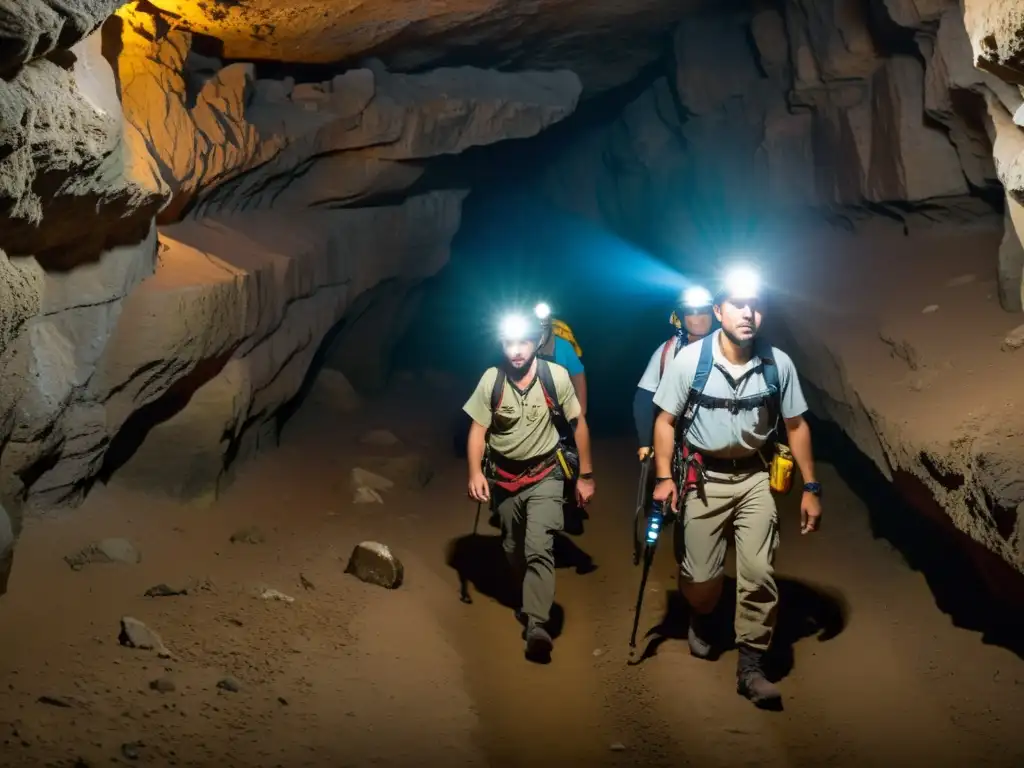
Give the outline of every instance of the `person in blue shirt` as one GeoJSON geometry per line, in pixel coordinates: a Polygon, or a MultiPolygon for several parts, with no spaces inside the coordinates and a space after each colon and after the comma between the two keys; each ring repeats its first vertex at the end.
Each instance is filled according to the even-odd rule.
{"type": "Polygon", "coordinates": [[[587,385],[584,366],[581,360],[581,352],[572,331],[567,324],[560,320],[552,318],[550,308],[547,304],[541,303],[535,307],[535,312],[543,327],[544,335],[537,356],[563,366],[569,373],[584,416],[587,410],[587,385]]]}

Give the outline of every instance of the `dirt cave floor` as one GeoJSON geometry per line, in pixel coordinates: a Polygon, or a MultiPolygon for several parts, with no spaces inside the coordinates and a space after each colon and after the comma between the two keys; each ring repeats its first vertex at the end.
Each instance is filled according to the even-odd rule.
{"type": "Polygon", "coordinates": [[[955,625],[937,606],[926,582],[887,542],[873,538],[866,508],[829,466],[820,471],[827,489],[826,525],[816,537],[799,537],[794,496],[782,506],[783,531],[778,563],[783,601],[777,645],[785,712],[760,712],[735,693],[735,650],[711,664],[689,657],[672,591],[676,576],[669,545],[661,547],[650,583],[640,632],[662,627],[639,644],[647,656],[630,667],[627,645],[640,570],[631,564],[630,523],[635,486],[635,461],[629,441],[597,443],[598,495],[582,534],[561,539],[557,599],[564,622],[549,666],[524,661],[519,624],[498,599],[502,560],[496,532],[482,520],[480,539],[470,539],[474,508],[465,496],[463,462],[453,457],[443,419],[425,420],[406,383],[354,415],[333,406],[329,389],[318,386],[284,431],[281,447],[246,465],[233,485],[211,507],[168,502],[116,485],[99,489],[73,514],[28,522],[17,553],[9,594],[0,601],[0,733],[4,766],[143,764],[193,766],[663,765],[774,766],[1024,765],[1024,738],[1016,718],[1024,709],[1024,660],[955,625]],[[354,504],[349,472],[368,456],[416,450],[431,457],[436,473],[425,489],[384,491],[384,504],[354,504]],[[343,573],[352,546],[369,538],[389,545],[405,564],[406,584],[390,592],[343,573]],[[75,571],[62,558],[108,536],[129,539],[142,555],[140,563],[89,564],[75,571]],[[119,645],[120,618],[127,614],[160,633],[173,659],[119,645]],[[398,448],[368,447],[359,440],[366,430],[387,428],[404,441],[398,448]],[[146,597],[157,584],[191,586],[187,595],[146,597]],[[455,563],[470,580],[471,605],[460,601],[455,563]],[[229,541],[235,532],[256,526],[255,543],[229,541]],[[259,599],[268,587],[294,598],[293,602],[259,599]]]}

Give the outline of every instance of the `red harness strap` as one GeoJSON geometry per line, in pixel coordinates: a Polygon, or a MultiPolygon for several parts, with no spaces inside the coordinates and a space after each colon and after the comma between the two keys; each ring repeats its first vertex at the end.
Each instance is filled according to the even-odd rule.
{"type": "Polygon", "coordinates": [[[703,479],[703,458],[700,453],[691,450],[689,446],[684,443],[680,446],[681,464],[683,473],[685,476],[679,479],[680,486],[679,491],[683,494],[692,489],[698,489],[703,479]]]}
{"type": "Polygon", "coordinates": [[[674,346],[675,338],[667,340],[663,346],[660,361],[660,377],[663,377],[667,361],[669,350],[674,346]]]}
{"type": "Polygon", "coordinates": [[[508,492],[514,493],[525,487],[532,485],[544,479],[554,470],[556,463],[552,463],[546,466],[529,470],[517,476],[495,467],[496,478],[493,484],[508,492]]]}
{"type": "MultiPolygon", "coordinates": [[[[525,487],[535,484],[549,475],[558,464],[557,457],[551,457],[540,462],[535,466],[518,475],[513,474],[494,466],[496,478],[493,482],[497,486],[510,493],[514,493],[525,487]]],[[[539,376],[535,379],[540,388],[550,414],[554,409],[554,402],[539,376]]],[[[499,405],[503,398],[504,386],[498,399],[499,405]]]]}

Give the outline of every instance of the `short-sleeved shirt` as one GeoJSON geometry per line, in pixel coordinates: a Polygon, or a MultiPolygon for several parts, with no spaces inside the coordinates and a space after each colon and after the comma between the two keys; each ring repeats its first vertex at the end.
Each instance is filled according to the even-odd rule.
{"type": "Polygon", "coordinates": [[[555,336],[554,341],[554,362],[565,368],[570,376],[575,376],[584,372],[584,365],[570,342],[560,337],[555,336]]]}
{"type": "MultiPolygon", "coordinates": [[[[507,379],[500,404],[492,419],[491,396],[498,368],[489,368],[483,375],[463,409],[474,421],[490,430],[489,442],[492,449],[506,458],[515,461],[523,461],[548,454],[558,445],[559,435],[546,402],[539,377],[535,377],[523,393],[507,379]]],[[[581,408],[568,372],[563,366],[548,362],[556,392],[557,400],[566,418],[570,421],[580,417],[581,408]]]]}
{"type": "MultiPolygon", "coordinates": [[[[656,392],[660,383],[662,375],[661,366],[661,360],[665,342],[664,342],[656,348],[637,386],[638,388],[652,393],[656,392]]],[[[666,360],[666,371],[670,361],[675,353],[675,344],[676,340],[674,337],[671,341],[670,355],[666,360]]]]}
{"type": "MultiPolygon", "coordinates": [[[[718,457],[735,458],[746,456],[759,449],[766,443],[772,432],[767,405],[731,414],[727,409],[698,407],[686,439],[696,449],[718,457]]],[[[734,366],[726,360],[720,349],[720,329],[709,337],[713,350],[713,366],[704,389],[704,394],[715,398],[742,399],[760,396],[768,392],[761,360],[756,355],[743,366],[734,366]]],[[[702,343],[694,343],[684,348],[668,365],[653,400],[658,407],[679,417],[685,405],[696,371],[702,343]]],[[[781,416],[786,419],[800,416],[808,410],[795,367],[790,357],[773,346],[772,351],[779,376],[781,392],[781,416]]]]}

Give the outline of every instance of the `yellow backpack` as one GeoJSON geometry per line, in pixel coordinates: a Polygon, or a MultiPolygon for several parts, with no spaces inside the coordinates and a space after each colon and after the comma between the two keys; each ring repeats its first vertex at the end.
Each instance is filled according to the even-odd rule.
{"type": "Polygon", "coordinates": [[[563,321],[556,319],[552,319],[552,331],[553,335],[561,338],[570,343],[573,347],[578,357],[582,358],[582,350],[575,337],[570,327],[563,321]]]}

